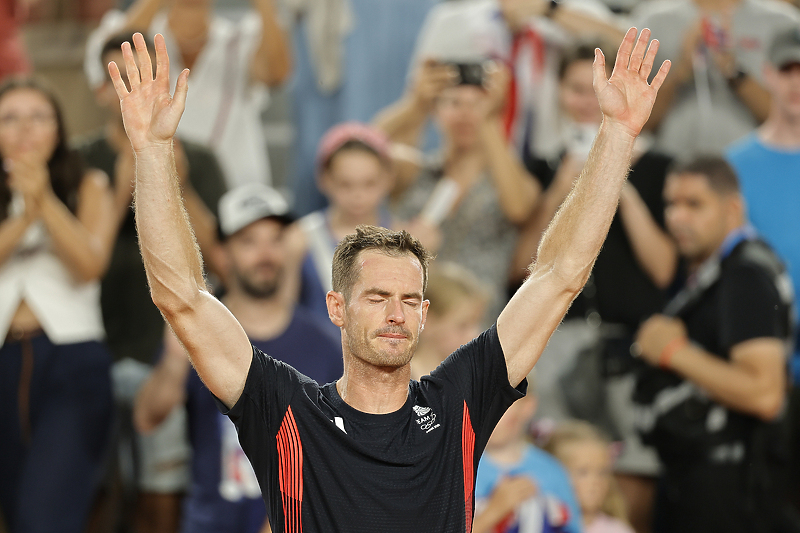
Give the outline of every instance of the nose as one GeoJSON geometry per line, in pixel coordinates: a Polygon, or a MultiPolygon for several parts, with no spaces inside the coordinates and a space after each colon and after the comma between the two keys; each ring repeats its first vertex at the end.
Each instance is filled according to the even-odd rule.
{"type": "Polygon", "coordinates": [[[387,321],[391,324],[403,324],[405,320],[403,305],[402,301],[399,299],[392,298],[388,300],[387,307],[387,321]]]}

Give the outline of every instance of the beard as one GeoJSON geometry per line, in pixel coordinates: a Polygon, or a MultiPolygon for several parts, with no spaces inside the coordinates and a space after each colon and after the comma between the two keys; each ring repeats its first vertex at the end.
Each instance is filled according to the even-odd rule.
{"type": "Polygon", "coordinates": [[[370,332],[365,329],[355,335],[347,333],[347,344],[350,354],[374,366],[386,368],[399,368],[408,364],[415,353],[419,338],[418,334],[414,335],[409,329],[399,326],[389,326],[370,332]],[[406,343],[405,350],[397,351],[377,348],[377,343],[406,343]],[[402,334],[407,338],[394,341],[390,340],[384,341],[378,340],[379,336],[385,334],[402,334]]]}
{"type": "Polygon", "coordinates": [[[282,269],[273,263],[264,262],[259,264],[247,271],[243,271],[233,268],[232,273],[238,285],[244,293],[253,298],[260,299],[267,299],[272,297],[277,293],[282,275],[282,269]],[[270,275],[259,274],[261,270],[267,270],[270,275]]]}

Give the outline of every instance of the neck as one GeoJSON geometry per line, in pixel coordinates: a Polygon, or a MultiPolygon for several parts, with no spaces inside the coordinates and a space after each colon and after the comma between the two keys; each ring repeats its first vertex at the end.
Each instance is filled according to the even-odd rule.
{"type": "Polygon", "coordinates": [[[486,452],[492,459],[496,463],[503,466],[510,466],[519,463],[522,459],[526,446],[526,442],[521,438],[516,438],[507,443],[492,446],[491,440],[486,448],[486,452]]]}
{"type": "Polygon", "coordinates": [[[397,368],[382,368],[371,365],[351,355],[344,357],[344,371],[343,376],[336,384],[338,393],[345,402],[353,408],[365,413],[376,414],[387,414],[399,410],[407,401],[410,376],[410,364],[397,368]]]}
{"type": "Polygon", "coordinates": [[[277,294],[267,298],[256,298],[232,286],[229,293],[224,297],[223,301],[242,326],[249,337],[259,340],[270,340],[282,334],[288,326],[294,310],[282,301],[277,294]]]}
{"type": "Polygon", "coordinates": [[[366,214],[363,216],[355,216],[344,212],[332,205],[328,213],[330,228],[336,238],[340,240],[346,236],[355,232],[355,228],[359,225],[380,225],[380,217],[377,211],[366,214]]]}
{"type": "Polygon", "coordinates": [[[486,163],[484,155],[481,150],[467,149],[461,149],[451,146],[447,151],[444,166],[446,175],[461,183],[473,181],[486,167],[486,163]]]}
{"type": "Polygon", "coordinates": [[[800,148],[800,118],[788,117],[773,110],[770,116],[758,130],[758,136],[763,142],[772,146],[783,148],[800,148]]]}

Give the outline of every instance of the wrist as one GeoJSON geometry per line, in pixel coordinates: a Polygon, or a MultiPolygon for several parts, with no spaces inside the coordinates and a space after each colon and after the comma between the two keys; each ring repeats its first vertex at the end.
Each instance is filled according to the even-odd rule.
{"type": "Polygon", "coordinates": [[[598,139],[601,135],[614,138],[624,142],[630,144],[631,150],[635,141],[638,136],[639,132],[632,129],[626,125],[604,116],[598,132],[598,139]]]}
{"type": "Polygon", "coordinates": [[[658,359],[658,366],[663,369],[670,369],[672,360],[675,354],[679,351],[688,346],[689,343],[687,337],[682,336],[672,339],[662,350],[658,359]]]}

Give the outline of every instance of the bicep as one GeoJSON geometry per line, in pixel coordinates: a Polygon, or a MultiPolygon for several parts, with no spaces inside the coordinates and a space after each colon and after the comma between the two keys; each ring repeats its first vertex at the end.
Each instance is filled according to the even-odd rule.
{"type": "Polygon", "coordinates": [[[249,339],[239,323],[229,310],[211,294],[201,290],[197,298],[197,302],[186,310],[167,318],[174,332],[187,351],[194,367],[209,390],[226,405],[230,408],[234,405],[243,391],[253,354],[249,339]]]}
{"type": "Polygon", "coordinates": [[[786,345],[780,338],[761,337],[747,340],[737,344],[731,348],[730,353],[731,362],[747,371],[760,385],[764,390],[773,391],[783,389],[785,379],[786,345]]]}
{"type": "Polygon", "coordinates": [[[516,386],[529,374],[548,342],[550,337],[560,322],[577,293],[568,289],[569,284],[559,279],[553,270],[535,270],[515,294],[500,315],[497,322],[498,335],[505,357],[511,386],[516,386]]]}

